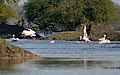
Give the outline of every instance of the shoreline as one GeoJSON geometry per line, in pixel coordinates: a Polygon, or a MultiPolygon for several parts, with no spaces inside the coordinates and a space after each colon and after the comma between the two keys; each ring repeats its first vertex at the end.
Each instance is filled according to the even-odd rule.
{"type": "Polygon", "coordinates": [[[6,59],[13,58],[17,58],[15,59],[20,58],[42,58],[42,56],[39,56],[31,52],[17,46],[12,45],[5,41],[6,40],[0,39],[0,58],[8,58],[6,59]]]}
{"type": "Polygon", "coordinates": [[[0,57],[0,59],[42,59],[44,57],[36,56],[34,57],[0,57]]]}

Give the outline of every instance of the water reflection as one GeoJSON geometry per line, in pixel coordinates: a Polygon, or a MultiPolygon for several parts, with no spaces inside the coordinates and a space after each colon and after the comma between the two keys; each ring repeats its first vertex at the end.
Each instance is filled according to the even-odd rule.
{"type": "Polygon", "coordinates": [[[0,57],[0,73],[11,72],[16,72],[17,70],[15,67],[15,65],[23,63],[28,60],[26,59],[1,59],[0,57]]]}
{"type": "Polygon", "coordinates": [[[93,75],[95,73],[99,73],[96,75],[101,75],[102,71],[103,72],[107,73],[112,72],[108,75],[114,75],[112,74],[116,73],[116,75],[119,75],[120,72],[118,70],[120,70],[120,61],[106,60],[96,60],[80,59],[58,59],[47,58],[43,59],[36,59],[27,61],[22,59],[2,59],[0,62],[0,75],[40,75],[38,74],[43,75],[65,75],[69,74],[76,75],[83,73],[85,75],[93,75]],[[90,71],[92,72],[89,72],[90,71]],[[117,74],[116,72],[117,71],[117,74]]]}
{"type": "Polygon", "coordinates": [[[39,67],[38,68],[43,70],[44,69],[76,69],[74,68],[78,69],[76,68],[83,69],[97,69],[95,68],[100,69],[110,69],[110,67],[116,67],[114,68],[119,67],[120,63],[120,61],[105,60],[90,60],[84,59],[80,60],[80,59],[75,60],[67,59],[45,59],[43,60],[38,60],[33,63],[37,66],[35,67],[39,67]]]}

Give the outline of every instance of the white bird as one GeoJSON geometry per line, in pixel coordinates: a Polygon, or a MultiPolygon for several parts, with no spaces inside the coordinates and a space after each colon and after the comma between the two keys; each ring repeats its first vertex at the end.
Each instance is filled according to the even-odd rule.
{"type": "Polygon", "coordinates": [[[98,39],[100,40],[99,44],[110,43],[111,43],[110,40],[106,39],[106,35],[103,36],[105,37],[98,39]]]}
{"type": "Polygon", "coordinates": [[[78,41],[75,42],[80,43],[79,39],[80,40],[82,40],[82,36],[79,36],[78,41]]]}
{"type": "Polygon", "coordinates": [[[18,42],[19,40],[19,38],[15,38],[15,35],[13,33],[12,38],[9,38],[13,41],[18,42]]]}
{"type": "Polygon", "coordinates": [[[27,29],[29,30],[24,30],[22,33],[22,34],[25,38],[26,36],[35,37],[37,35],[35,34],[36,32],[31,29],[27,29]]]}
{"type": "Polygon", "coordinates": [[[82,40],[82,36],[79,36],[79,40],[82,40]]]}
{"type": "Polygon", "coordinates": [[[50,41],[50,43],[55,43],[55,40],[51,40],[53,41],[50,41]]]}
{"type": "Polygon", "coordinates": [[[86,42],[91,42],[88,37],[86,29],[86,26],[84,26],[84,31],[83,40],[86,42]]]}

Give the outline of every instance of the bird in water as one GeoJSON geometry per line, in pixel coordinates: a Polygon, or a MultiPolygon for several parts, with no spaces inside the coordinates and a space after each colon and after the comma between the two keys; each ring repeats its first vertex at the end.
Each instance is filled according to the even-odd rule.
{"type": "Polygon", "coordinates": [[[101,37],[99,40],[100,41],[99,44],[110,43],[111,43],[110,40],[106,39],[106,35],[104,35],[102,39],[101,37]]]}
{"type": "Polygon", "coordinates": [[[50,43],[55,43],[55,40],[51,40],[50,43]]]}
{"type": "MultiPolygon", "coordinates": [[[[83,37],[81,36],[80,35],[78,40],[83,40],[86,42],[91,42],[88,37],[87,31],[86,30],[86,26],[84,26],[84,32],[83,37]]],[[[77,43],[81,43],[78,41],[77,41],[77,43]]]]}
{"type": "Polygon", "coordinates": [[[86,30],[86,26],[84,26],[84,31],[83,38],[82,39],[86,42],[91,42],[88,37],[88,35],[86,30]]]}
{"type": "Polygon", "coordinates": [[[82,36],[79,36],[78,41],[75,42],[80,43],[79,39],[80,40],[82,40],[82,36]]]}
{"type": "Polygon", "coordinates": [[[51,43],[55,43],[55,38],[54,38],[49,42],[51,43]]]}
{"type": "Polygon", "coordinates": [[[12,38],[9,38],[13,41],[18,42],[19,40],[19,38],[15,38],[15,33],[14,35],[13,33],[12,38]]]}

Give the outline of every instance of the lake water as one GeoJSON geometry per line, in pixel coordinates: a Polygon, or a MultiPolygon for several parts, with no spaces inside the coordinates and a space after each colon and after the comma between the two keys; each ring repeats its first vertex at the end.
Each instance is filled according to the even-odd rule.
{"type": "Polygon", "coordinates": [[[50,41],[48,40],[39,40],[23,39],[19,41],[21,42],[11,42],[10,40],[6,39],[8,42],[14,45],[19,46],[36,54],[40,55],[44,57],[44,59],[36,59],[32,60],[18,59],[17,60],[13,59],[2,59],[0,62],[0,75],[114,75],[112,74],[119,75],[120,73],[120,41],[112,41],[112,43],[110,44],[98,44],[98,41],[94,41],[90,43],[85,43],[82,41],[79,42],[75,41],[56,40],[55,43],[50,43],[50,41]]]}

